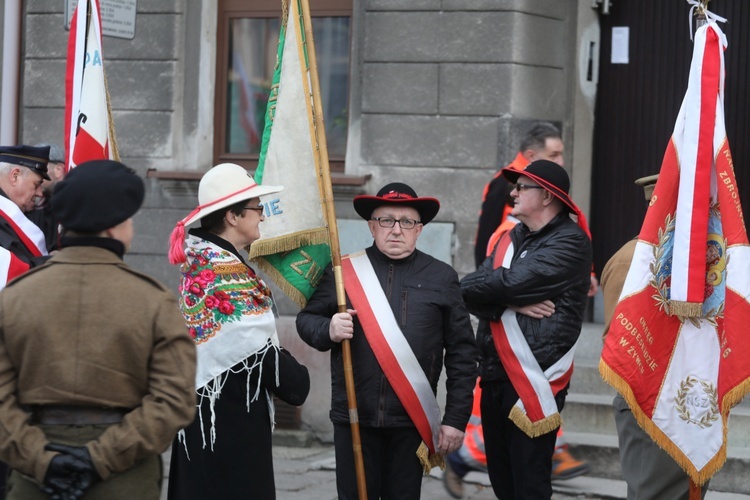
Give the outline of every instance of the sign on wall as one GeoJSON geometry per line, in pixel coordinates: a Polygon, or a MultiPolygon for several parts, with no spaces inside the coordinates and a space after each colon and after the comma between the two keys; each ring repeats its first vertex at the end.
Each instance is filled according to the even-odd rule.
{"type": "MultiPolygon", "coordinates": [[[[133,39],[135,34],[135,30],[136,8],[137,0],[100,0],[100,6],[102,30],[102,35],[127,39],[133,39]]],[[[69,30],[72,17],[78,4],[78,0],[65,0],[65,29],[69,30]]]]}

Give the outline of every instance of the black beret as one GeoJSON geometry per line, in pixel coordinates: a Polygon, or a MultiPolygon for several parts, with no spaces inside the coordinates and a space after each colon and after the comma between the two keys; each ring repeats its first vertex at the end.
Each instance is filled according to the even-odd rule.
{"type": "Polygon", "coordinates": [[[53,211],[64,228],[83,233],[97,233],[115,226],[133,216],[141,206],[145,193],[144,183],[135,171],[121,163],[109,160],[95,160],[82,163],[69,172],[64,179],[56,184],[51,201],[53,211]]]}
{"type": "Polygon", "coordinates": [[[24,145],[17,146],[0,146],[0,162],[19,165],[30,169],[42,176],[45,180],[50,180],[48,173],[47,165],[49,160],[50,147],[36,147],[24,145]]]}

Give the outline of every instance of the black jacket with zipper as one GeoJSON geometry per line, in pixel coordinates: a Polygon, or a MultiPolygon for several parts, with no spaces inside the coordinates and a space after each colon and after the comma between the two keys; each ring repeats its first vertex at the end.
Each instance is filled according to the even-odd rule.
{"type": "Polygon", "coordinates": [[[535,319],[517,312],[516,317],[526,340],[541,369],[545,370],[561,358],[576,342],[580,334],[590,281],[592,249],[590,238],[570,217],[567,212],[563,212],[538,231],[531,231],[521,222],[510,231],[514,252],[509,270],[501,267],[493,269],[494,251],[477,270],[461,279],[461,289],[468,310],[480,319],[477,335],[477,342],[480,352],[480,374],[483,382],[509,380],[501,363],[493,341],[489,321],[497,321],[509,305],[523,306],[550,300],[555,304],[555,311],[549,318],[535,319]]]}
{"type": "MultiPolygon", "coordinates": [[[[391,260],[373,245],[366,252],[384,291],[398,324],[430,383],[434,394],[445,361],[447,379],[446,384],[447,394],[442,423],[463,431],[470,417],[477,366],[478,355],[469,315],[462,301],[456,272],[449,266],[418,250],[405,259],[391,260]]],[[[350,343],[360,425],[370,427],[396,427],[413,426],[412,422],[380,367],[355,315],[354,336],[350,343]]],[[[297,317],[296,324],[299,335],[308,344],[321,351],[331,350],[332,399],[330,417],[334,424],[349,424],[349,418],[341,344],[330,341],[329,328],[331,317],[338,311],[332,270],[329,264],[315,293],[297,317]]],[[[347,308],[353,307],[347,297],[347,308]]]]}

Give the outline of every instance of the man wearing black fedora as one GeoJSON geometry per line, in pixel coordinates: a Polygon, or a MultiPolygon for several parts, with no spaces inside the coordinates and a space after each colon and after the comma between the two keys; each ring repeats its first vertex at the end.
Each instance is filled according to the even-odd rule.
{"type": "Polygon", "coordinates": [[[511,215],[521,221],[500,239],[493,253],[477,271],[466,276],[461,282],[461,290],[468,309],[480,319],[477,336],[480,353],[481,409],[488,471],[495,495],[502,499],[534,498],[551,498],[551,469],[557,429],[573,369],[574,347],[580,333],[590,280],[592,247],[585,217],[569,195],[569,177],[562,166],[547,160],[537,160],[522,171],[511,168],[503,169],[502,174],[514,187],[511,193],[514,203],[511,215]]]}
{"type": "Polygon", "coordinates": [[[36,201],[42,197],[42,181],[51,179],[46,171],[50,147],[36,147],[21,145],[0,147],[0,289],[11,279],[44,262],[47,257],[47,247],[43,231],[24,214],[34,209],[36,201]]]}
{"type": "Polygon", "coordinates": [[[417,240],[424,226],[435,218],[440,206],[438,199],[418,196],[409,185],[397,182],[386,185],[375,195],[361,195],[354,198],[354,209],[368,224],[375,243],[364,251],[342,258],[343,279],[347,297],[347,312],[338,314],[334,273],[329,265],[316,291],[297,318],[297,329],[303,340],[318,350],[331,352],[332,401],[330,414],[334,429],[338,497],[343,500],[358,498],[342,356],[342,339],[350,340],[368,498],[420,499],[422,472],[461,445],[465,428],[471,412],[473,387],[476,377],[477,351],[468,313],[460,298],[457,274],[450,266],[416,249],[417,240]],[[444,363],[447,373],[445,410],[442,417],[434,395],[444,363]]]}

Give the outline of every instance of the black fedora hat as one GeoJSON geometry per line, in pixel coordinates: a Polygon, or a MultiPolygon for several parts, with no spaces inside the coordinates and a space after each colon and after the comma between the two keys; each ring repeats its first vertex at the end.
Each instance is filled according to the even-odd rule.
{"type": "Polygon", "coordinates": [[[501,171],[504,178],[513,184],[516,183],[519,177],[524,176],[528,177],[562,201],[569,210],[577,216],[579,226],[591,237],[585,216],[569,195],[570,185],[570,180],[568,175],[564,168],[556,163],[548,160],[537,160],[528,165],[524,170],[520,170],[510,167],[506,167],[501,171]]]}
{"type": "Polygon", "coordinates": [[[426,224],[433,220],[440,208],[440,204],[437,199],[429,197],[418,197],[415,191],[409,185],[399,182],[395,182],[386,185],[378,191],[377,195],[360,195],[355,197],[353,201],[354,208],[358,215],[366,220],[370,220],[373,212],[377,207],[390,204],[407,206],[415,208],[419,212],[421,224],[426,224]]]}
{"type": "Polygon", "coordinates": [[[513,168],[507,167],[502,170],[502,174],[510,183],[515,184],[520,176],[525,176],[530,178],[563,202],[571,211],[576,212],[580,210],[569,196],[570,184],[569,176],[563,167],[549,160],[538,160],[531,163],[523,170],[518,170],[513,168]]]}

